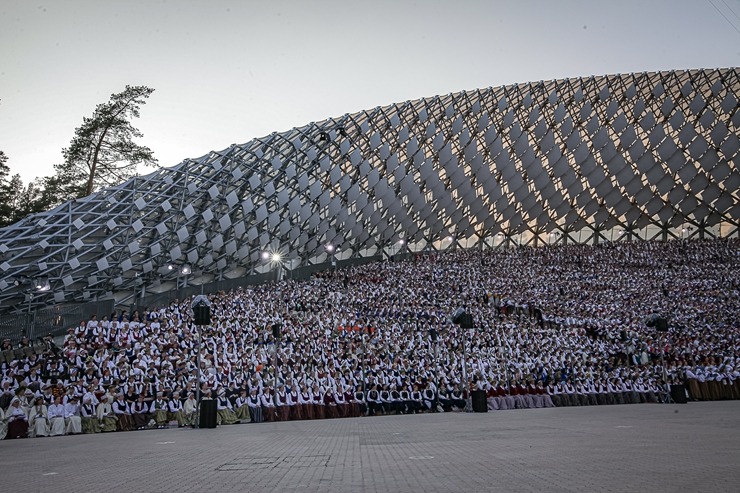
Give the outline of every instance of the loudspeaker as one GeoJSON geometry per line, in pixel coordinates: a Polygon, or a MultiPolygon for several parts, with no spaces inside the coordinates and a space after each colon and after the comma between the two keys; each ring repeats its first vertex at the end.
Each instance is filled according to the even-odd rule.
{"type": "Polygon", "coordinates": [[[683,404],[688,403],[686,395],[685,386],[680,384],[675,385],[671,385],[670,388],[671,399],[676,403],[683,404]]]}
{"type": "Polygon", "coordinates": [[[204,303],[201,302],[193,306],[194,318],[195,325],[206,326],[210,325],[210,307],[204,303]]]}
{"type": "Polygon", "coordinates": [[[474,327],[473,316],[465,311],[460,307],[451,317],[451,322],[459,326],[464,329],[469,329],[474,327]]]}
{"type": "Polygon", "coordinates": [[[428,330],[430,331],[429,332],[432,342],[436,342],[438,338],[438,333],[436,329],[432,328],[428,330]]]}
{"type": "Polygon", "coordinates": [[[281,333],[282,324],[276,323],[272,325],[272,330],[273,338],[276,339],[280,339],[281,333]]]}
{"type": "Polygon", "coordinates": [[[217,400],[202,400],[200,404],[200,409],[199,428],[216,428],[217,424],[217,400]]]}
{"type": "Polygon", "coordinates": [[[487,405],[487,398],[485,390],[476,390],[472,392],[472,407],[474,412],[488,412],[487,405]]]}

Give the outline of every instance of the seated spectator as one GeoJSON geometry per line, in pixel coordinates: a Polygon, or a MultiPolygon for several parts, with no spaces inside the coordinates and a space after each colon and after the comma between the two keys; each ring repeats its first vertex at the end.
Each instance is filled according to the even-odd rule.
{"type": "Polygon", "coordinates": [[[156,399],[151,404],[149,410],[155,422],[158,429],[162,429],[167,427],[168,421],[167,415],[168,409],[168,404],[163,392],[159,392],[156,399]]]}
{"type": "Polygon", "coordinates": [[[139,394],[134,402],[130,407],[130,409],[134,424],[135,430],[143,430],[147,428],[152,415],[150,412],[150,405],[145,401],[145,397],[143,394],[139,394]]]}
{"type": "Polygon", "coordinates": [[[64,406],[65,434],[72,435],[82,433],[81,410],[80,409],[79,399],[77,395],[72,395],[64,406]]]}
{"type": "Polygon", "coordinates": [[[111,432],[116,431],[118,424],[118,415],[113,410],[112,406],[109,402],[109,394],[103,394],[100,398],[100,403],[97,405],[96,410],[101,432],[111,432]]]}
{"type": "Polygon", "coordinates": [[[5,413],[5,419],[7,422],[7,432],[5,437],[10,439],[19,438],[24,438],[28,436],[29,428],[29,420],[26,412],[22,409],[20,400],[18,397],[14,397],[11,401],[9,408],[5,413]]]}
{"type": "Polygon", "coordinates": [[[44,399],[40,396],[35,398],[33,405],[30,409],[28,417],[29,429],[29,437],[33,438],[38,437],[47,437],[50,433],[50,426],[47,407],[44,403],[44,399]]]}
{"type": "Polygon", "coordinates": [[[185,424],[189,426],[196,426],[196,418],[197,408],[198,404],[195,398],[195,394],[193,391],[189,391],[186,399],[183,405],[183,415],[185,424]]]}
{"type": "Polygon", "coordinates": [[[179,398],[174,393],[168,401],[168,410],[167,417],[168,421],[176,421],[178,424],[178,428],[185,426],[185,419],[183,413],[183,405],[179,398]]]}
{"type": "Polygon", "coordinates": [[[222,387],[218,393],[216,398],[217,404],[217,425],[227,425],[236,424],[238,420],[231,403],[226,396],[226,390],[222,387]]]}
{"type": "Polygon", "coordinates": [[[100,422],[96,410],[96,406],[93,402],[93,396],[90,394],[86,394],[83,398],[83,402],[80,408],[81,424],[83,434],[84,433],[100,433],[101,431],[100,422]]]}
{"type": "Polygon", "coordinates": [[[60,436],[65,434],[66,427],[65,416],[65,411],[61,396],[57,396],[55,399],[53,404],[47,408],[48,418],[50,429],[49,436],[60,436]]]}

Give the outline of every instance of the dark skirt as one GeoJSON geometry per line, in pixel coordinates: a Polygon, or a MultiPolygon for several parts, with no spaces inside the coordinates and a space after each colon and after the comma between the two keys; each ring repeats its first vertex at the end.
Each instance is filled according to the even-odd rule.
{"type": "Polygon", "coordinates": [[[325,418],[330,419],[338,418],[341,417],[341,411],[338,405],[326,405],[324,406],[325,418]]]}
{"type": "Polygon", "coordinates": [[[252,407],[250,406],[249,410],[251,422],[254,423],[260,423],[264,421],[264,417],[263,415],[262,408],[260,407],[252,407]]]}
{"type": "Polygon", "coordinates": [[[20,438],[26,438],[28,433],[28,429],[29,425],[27,421],[23,420],[17,420],[8,423],[8,430],[5,438],[11,439],[20,438]]]}
{"type": "Polygon", "coordinates": [[[300,412],[303,417],[302,419],[309,419],[307,420],[315,419],[315,414],[314,405],[310,404],[301,404],[297,406],[295,406],[300,408],[300,412]]]}
{"type": "Polygon", "coordinates": [[[117,427],[118,431],[131,431],[134,427],[134,421],[131,415],[125,414],[116,414],[117,420],[117,427]]]}
{"type": "Polygon", "coordinates": [[[272,422],[276,421],[275,407],[273,406],[263,406],[262,408],[262,412],[263,418],[265,422],[272,422]]]}
{"type": "Polygon", "coordinates": [[[286,405],[282,405],[275,408],[276,412],[276,421],[288,421],[290,417],[290,407],[286,405]]]}
{"type": "Polygon", "coordinates": [[[132,415],[133,417],[134,426],[136,429],[148,427],[146,426],[151,418],[151,413],[138,413],[132,415]]]}
{"type": "Polygon", "coordinates": [[[289,406],[289,419],[292,420],[300,420],[305,419],[303,415],[303,406],[298,404],[293,404],[295,405],[289,406]]]}

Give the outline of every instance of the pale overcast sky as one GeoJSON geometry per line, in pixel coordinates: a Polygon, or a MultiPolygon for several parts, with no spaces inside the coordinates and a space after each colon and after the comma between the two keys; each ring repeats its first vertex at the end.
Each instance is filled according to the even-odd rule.
{"type": "Polygon", "coordinates": [[[0,147],[8,156],[12,173],[20,173],[25,181],[50,174],[83,117],[126,85],[147,85],[156,89],[135,124],[146,134],[142,142],[151,147],[164,167],[264,135],[332,117],[395,102],[482,87],[568,77],[673,69],[731,67],[740,63],[740,0],[528,0],[453,1],[429,0],[225,1],[173,0],[127,1],[83,0],[0,0],[0,147]]]}

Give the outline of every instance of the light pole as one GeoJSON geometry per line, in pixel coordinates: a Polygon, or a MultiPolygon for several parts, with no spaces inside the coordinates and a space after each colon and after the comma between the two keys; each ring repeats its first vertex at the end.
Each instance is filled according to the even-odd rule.
{"type": "Polygon", "coordinates": [[[196,385],[196,400],[195,427],[199,428],[199,422],[201,402],[200,361],[202,346],[202,335],[201,333],[203,325],[210,326],[210,309],[211,303],[205,295],[202,294],[195,297],[191,306],[194,316],[194,320],[197,330],[196,385]]]}
{"type": "Polygon", "coordinates": [[[468,330],[473,328],[473,318],[472,314],[466,312],[464,308],[460,308],[455,311],[451,317],[451,322],[459,327],[462,332],[462,377],[466,393],[469,394],[470,384],[468,379],[466,357],[466,348],[465,341],[467,329],[468,330]]]}
{"type": "MultiPolygon", "coordinates": [[[[366,321],[366,327],[363,328],[361,334],[362,345],[361,352],[361,364],[362,386],[363,398],[367,403],[366,388],[366,383],[365,362],[366,354],[365,335],[365,331],[369,332],[369,328],[366,321]]],[[[366,405],[366,413],[368,413],[368,408],[366,405]]]]}
{"type": "Polygon", "coordinates": [[[436,410],[439,404],[438,397],[439,394],[437,369],[438,363],[438,331],[434,328],[430,328],[429,333],[431,340],[434,346],[434,359],[433,366],[434,364],[433,372],[435,391],[434,399],[433,410],[436,410]]]}

